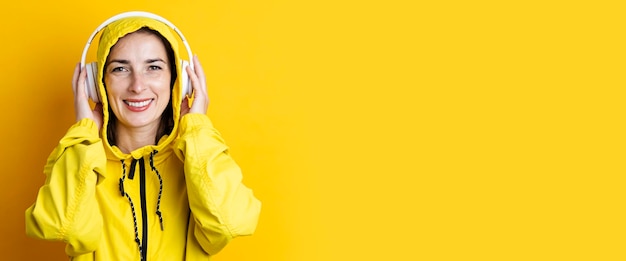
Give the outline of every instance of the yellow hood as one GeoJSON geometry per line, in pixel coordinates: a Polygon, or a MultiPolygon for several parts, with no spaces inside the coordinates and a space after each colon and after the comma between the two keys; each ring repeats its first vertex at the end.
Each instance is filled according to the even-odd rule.
{"type": "Polygon", "coordinates": [[[160,150],[172,142],[177,136],[180,113],[180,107],[182,99],[181,95],[182,81],[181,82],[182,68],[179,46],[179,42],[175,31],[167,25],[159,21],[150,18],[140,17],[130,17],[115,21],[104,28],[102,32],[97,52],[97,59],[98,65],[97,72],[98,86],[103,108],[103,116],[102,139],[109,153],[113,153],[116,157],[122,159],[127,158],[132,155],[133,158],[139,158],[150,153],[154,150],[160,150]],[[173,87],[171,95],[173,110],[173,115],[174,125],[171,133],[161,138],[156,146],[145,146],[134,151],[129,155],[124,153],[116,147],[112,147],[107,138],[108,123],[110,118],[108,101],[103,81],[104,71],[104,67],[111,48],[123,36],[141,29],[143,26],[159,32],[170,43],[174,53],[175,61],[169,61],[176,64],[177,77],[173,87]]]}

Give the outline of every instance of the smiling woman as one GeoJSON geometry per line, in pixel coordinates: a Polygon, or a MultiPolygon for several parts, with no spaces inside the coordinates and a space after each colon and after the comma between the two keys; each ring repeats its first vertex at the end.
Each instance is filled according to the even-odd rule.
{"type": "Polygon", "coordinates": [[[208,103],[205,74],[198,58],[194,56],[191,62],[193,66],[177,66],[179,58],[177,41],[168,24],[150,14],[146,16],[134,12],[110,23],[103,29],[98,49],[96,83],[100,102],[91,108],[86,90],[87,70],[77,64],[73,78],[74,101],[76,120],[51,154],[45,167],[46,181],[40,190],[35,203],[26,210],[26,231],[31,237],[67,242],[66,253],[74,260],[206,260],[220,251],[235,237],[253,234],[256,227],[261,205],[250,189],[243,184],[241,169],[229,155],[228,148],[206,114],[208,103]],[[183,92],[186,78],[190,81],[194,99],[177,95],[183,92]]]}
{"type": "Polygon", "coordinates": [[[167,41],[157,32],[145,27],[123,37],[113,46],[105,64],[104,77],[104,83],[110,106],[113,113],[109,119],[108,139],[111,144],[116,145],[125,153],[129,153],[136,148],[155,143],[164,135],[172,131],[173,125],[172,107],[170,103],[171,93],[171,87],[176,78],[175,61],[173,52],[167,41]],[[150,139],[150,135],[142,135],[142,133],[155,133],[155,138],[150,139]]]}

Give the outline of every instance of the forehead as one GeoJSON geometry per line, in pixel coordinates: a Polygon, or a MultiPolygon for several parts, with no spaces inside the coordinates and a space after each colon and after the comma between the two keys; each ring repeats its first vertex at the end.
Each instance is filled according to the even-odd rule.
{"type": "Polygon", "coordinates": [[[130,55],[137,55],[160,56],[165,56],[162,58],[167,58],[165,46],[161,38],[153,32],[140,30],[126,35],[122,37],[112,46],[109,55],[109,59],[111,56],[130,55]]]}

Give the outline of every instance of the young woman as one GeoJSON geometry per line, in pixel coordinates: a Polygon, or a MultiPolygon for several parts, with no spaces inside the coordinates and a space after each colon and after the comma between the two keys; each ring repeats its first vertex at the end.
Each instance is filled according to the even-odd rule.
{"type": "Polygon", "coordinates": [[[152,18],[140,17],[128,17],[111,23],[103,29],[97,52],[98,76],[97,86],[101,95],[99,102],[92,111],[85,90],[86,72],[77,64],[73,79],[74,101],[77,122],[71,127],[50,155],[44,169],[47,179],[39,192],[35,203],[26,210],[26,233],[33,237],[67,242],[66,252],[72,260],[207,260],[218,252],[234,237],[252,234],[256,227],[261,205],[249,188],[242,184],[242,174],[239,167],[228,154],[228,148],[206,114],[209,102],[203,70],[197,57],[192,58],[194,69],[186,67],[194,94],[192,102],[181,94],[183,69],[177,62],[179,58],[178,42],[169,26],[152,18]]]}

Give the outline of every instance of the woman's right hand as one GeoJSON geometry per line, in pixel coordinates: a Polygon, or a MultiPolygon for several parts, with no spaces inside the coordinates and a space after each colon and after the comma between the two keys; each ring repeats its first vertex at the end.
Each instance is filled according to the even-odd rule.
{"type": "Polygon", "coordinates": [[[89,103],[89,99],[85,91],[85,82],[87,77],[85,68],[78,63],[75,68],[72,83],[73,90],[74,96],[74,102],[76,118],[77,122],[85,118],[92,119],[97,125],[99,130],[102,126],[103,120],[103,114],[102,107],[101,103],[97,103],[92,111],[89,103]]]}

